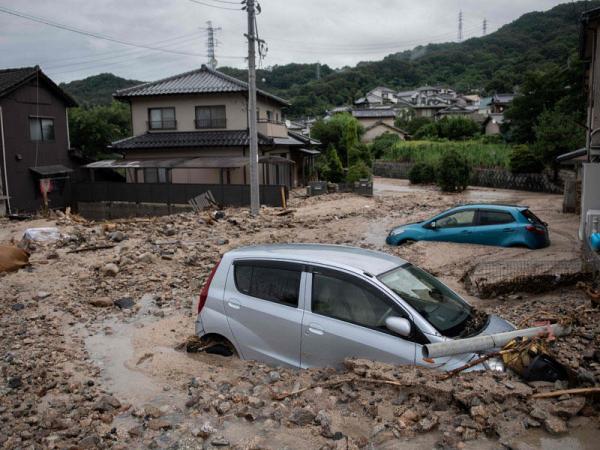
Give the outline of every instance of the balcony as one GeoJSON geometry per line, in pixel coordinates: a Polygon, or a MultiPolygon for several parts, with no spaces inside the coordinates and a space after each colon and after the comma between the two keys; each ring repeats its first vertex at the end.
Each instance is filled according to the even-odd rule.
{"type": "Polygon", "coordinates": [[[222,118],[220,119],[195,119],[195,125],[196,129],[222,129],[227,127],[226,118],[222,118]]]}
{"type": "Polygon", "coordinates": [[[148,129],[149,130],[153,131],[158,130],[176,130],[177,128],[177,121],[175,120],[163,120],[159,121],[147,121],[148,129]]]}
{"type": "Polygon", "coordinates": [[[258,119],[258,132],[266,136],[271,137],[287,137],[288,135],[286,126],[284,122],[279,122],[274,120],[268,119],[258,119]]]}

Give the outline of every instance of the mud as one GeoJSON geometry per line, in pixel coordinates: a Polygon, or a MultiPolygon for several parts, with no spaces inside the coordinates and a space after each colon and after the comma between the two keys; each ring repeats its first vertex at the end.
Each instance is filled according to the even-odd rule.
{"type": "Polygon", "coordinates": [[[356,245],[396,254],[436,274],[480,308],[526,325],[551,316],[574,316],[575,334],[554,344],[555,353],[579,372],[585,385],[598,384],[600,365],[593,350],[599,348],[597,317],[583,291],[568,286],[545,295],[516,293],[483,300],[467,294],[460,278],[478,262],[548,259],[571,260],[578,257],[577,217],[560,213],[561,196],[486,189],[471,190],[459,195],[444,195],[432,188],[415,188],[399,181],[377,179],[374,199],[340,193],[307,199],[295,192],[289,206],[296,212],[282,217],[277,209],[264,208],[256,220],[240,209],[226,209],[224,219],[215,220],[207,213],[118,221],[111,224],[89,223],[62,216],[16,223],[0,221],[0,244],[18,241],[26,227],[57,226],[67,238],[57,243],[33,249],[30,268],[0,276],[0,373],[0,448],[427,448],[594,448],[599,437],[598,404],[591,398],[578,402],[570,418],[557,405],[570,399],[533,401],[529,394],[561,387],[544,385],[528,386],[510,374],[466,374],[442,383],[433,371],[354,362],[342,373],[324,369],[295,371],[203,353],[188,353],[176,350],[194,331],[192,309],[203,281],[221,253],[241,245],[277,242],[318,242],[356,245]],[[550,225],[552,245],[544,250],[509,249],[445,243],[418,243],[391,249],[384,244],[386,232],[395,225],[421,220],[456,204],[472,201],[494,201],[527,204],[550,225]],[[281,394],[335,379],[351,376],[351,381],[276,400],[281,394]],[[115,247],[80,253],[68,251],[108,243],[115,247]],[[134,307],[121,309],[113,302],[132,298],[134,307]],[[369,383],[364,378],[392,381],[401,385],[369,383]],[[269,379],[272,371],[278,372],[278,382],[269,379]],[[552,435],[562,427],[567,433],[552,435]]]}

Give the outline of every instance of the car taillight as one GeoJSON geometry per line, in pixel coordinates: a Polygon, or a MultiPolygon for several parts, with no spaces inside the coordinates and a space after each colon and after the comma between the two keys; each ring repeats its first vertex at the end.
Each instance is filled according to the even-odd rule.
{"type": "Polygon", "coordinates": [[[202,289],[199,297],[198,308],[198,314],[200,314],[206,302],[210,286],[210,285],[218,267],[220,263],[220,260],[213,268],[208,276],[202,289]]]}
{"type": "Polygon", "coordinates": [[[526,228],[527,231],[537,234],[541,235],[545,235],[545,230],[542,229],[532,225],[528,225],[526,228]]]}

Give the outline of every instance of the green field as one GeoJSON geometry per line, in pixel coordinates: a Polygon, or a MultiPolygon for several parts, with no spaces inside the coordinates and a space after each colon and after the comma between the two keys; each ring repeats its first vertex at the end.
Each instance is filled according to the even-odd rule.
{"type": "Polygon", "coordinates": [[[386,151],[382,158],[383,160],[401,162],[425,162],[435,164],[445,152],[456,150],[467,157],[471,163],[473,167],[492,168],[509,168],[509,158],[511,151],[511,147],[505,144],[487,143],[475,140],[470,141],[459,142],[417,141],[404,141],[396,143],[393,147],[386,151]]]}

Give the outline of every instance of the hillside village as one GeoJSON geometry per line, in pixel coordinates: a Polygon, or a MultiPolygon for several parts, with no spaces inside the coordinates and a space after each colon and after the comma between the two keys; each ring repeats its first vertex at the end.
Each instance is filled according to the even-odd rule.
{"type": "MultiPolygon", "coordinates": [[[[64,77],[61,69],[78,71],[85,58],[52,66],[23,53],[29,64],[0,68],[0,449],[9,449],[445,449],[595,449],[600,438],[600,234],[600,2],[573,2],[526,14],[492,32],[462,40],[463,12],[459,12],[459,41],[421,45],[374,60],[334,69],[322,63],[264,66],[263,13],[283,6],[209,0],[186,5],[204,11],[230,10],[244,18],[244,68],[218,65],[213,23],[207,22],[208,59],[187,71],[172,63],[161,77],[115,75],[107,72],[79,79],[64,77]]],[[[144,65],[135,52],[168,53],[190,58],[182,45],[192,34],[143,45],[60,22],[0,5],[0,25],[26,24],[44,31],[130,48],[119,57],[144,65]]],[[[93,69],[117,62],[108,52],[92,55],[93,69]]],[[[21,39],[0,27],[0,49],[21,39]]]]}

